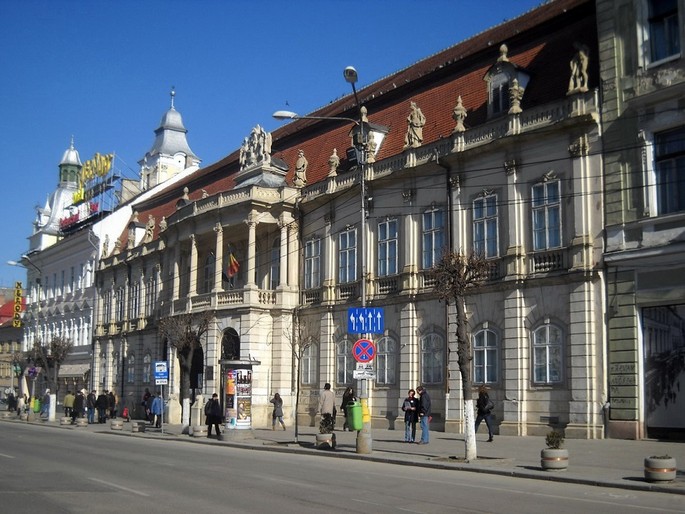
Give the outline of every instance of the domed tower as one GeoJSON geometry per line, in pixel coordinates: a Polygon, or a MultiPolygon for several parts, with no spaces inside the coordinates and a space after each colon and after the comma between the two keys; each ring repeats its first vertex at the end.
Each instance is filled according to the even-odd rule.
{"type": "Polygon", "coordinates": [[[163,116],[159,126],[155,131],[156,136],[152,147],[140,162],[141,191],[147,190],[167,180],[190,166],[198,166],[201,161],[192,151],[188,144],[186,135],[187,131],[183,124],[181,114],[175,109],[174,102],[175,92],[173,87],[170,94],[171,98],[171,107],[163,116]]]}
{"type": "Polygon", "coordinates": [[[60,172],[59,175],[60,179],[59,182],[59,186],[65,186],[68,184],[74,184],[78,185],[82,165],[78,151],[74,147],[74,141],[72,136],[70,147],[65,151],[59,165],[60,172]]]}

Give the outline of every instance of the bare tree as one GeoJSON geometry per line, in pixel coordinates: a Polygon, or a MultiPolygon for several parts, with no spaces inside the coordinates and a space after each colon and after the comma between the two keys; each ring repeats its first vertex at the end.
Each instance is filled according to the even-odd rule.
{"type": "Polygon", "coordinates": [[[314,338],[310,333],[308,326],[301,321],[300,316],[299,307],[294,310],[293,317],[292,331],[286,337],[291,348],[294,365],[293,376],[295,392],[295,404],[294,427],[295,440],[299,442],[299,424],[298,420],[300,393],[301,377],[300,378],[301,362],[304,354],[313,344],[314,338]]]}
{"type": "Polygon", "coordinates": [[[36,365],[42,367],[45,371],[46,381],[48,385],[53,385],[52,389],[57,393],[59,390],[58,374],[61,364],[66,358],[73,345],[72,340],[57,336],[52,339],[49,343],[45,344],[40,340],[36,340],[33,346],[28,353],[28,359],[36,365]],[[53,379],[50,379],[50,371],[52,371],[53,379]]]}
{"type": "Polygon", "coordinates": [[[158,325],[158,331],[161,337],[167,340],[169,345],[176,350],[180,371],[180,388],[179,401],[183,406],[183,400],[190,397],[190,387],[191,369],[195,350],[201,346],[201,338],[208,331],[213,319],[213,313],[205,311],[201,313],[194,314],[190,313],[177,315],[159,320],[158,325]]]}
{"type": "Polygon", "coordinates": [[[474,421],[474,410],[472,394],[472,344],[468,324],[466,309],[466,296],[469,290],[478,288],[483,282],[489,269],[489,263],[481,256],[473,254],[466,256],[462,253],[447,251],[432,269],[431,273],[435,280],[434,290],[442,300],[455,305],[456,316],[457,360],[460,372],[464,405],[465,459],[469,461],[477,459],[477,452],[474,421]]]}

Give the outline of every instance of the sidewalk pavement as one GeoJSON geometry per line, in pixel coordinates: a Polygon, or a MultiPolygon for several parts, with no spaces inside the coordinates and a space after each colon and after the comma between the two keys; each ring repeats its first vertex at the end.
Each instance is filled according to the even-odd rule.
{"type": "MultiPolygon", "coordinates": [[[[486,442],[487,434],[483,429],[477,436],[478,459],[474,462],[464,462],[465,448],[462,434],[431,432],[429,445],[404,443],[404,429],[372,429],[372,454],[356,454],[356,433],[336,431],[336,450],[320,450],[315,448],[315,436],[318,431],[317,427],[303,426],[298,427],[298,441],[295,440],[293,427],[288,427],[286,431],[258,428],[251,430],[225,430],[221,439],[184,435],[181,425],[164,425],[162,430],[146,426],[146,432],[132,433],[131,423],[123,422],[123,430],[117,431],[111,429],[109,424],[96,424],[85,427],[61,426],[58,421],[52,422],[35,421],[31,424],[116,435],[183,441],[195,443],[237,447],[266,451],[277,451],[340,458],[347,458],[404,465],[496,474],[516,477],[685,495],[685,442],[646,440],[637,441],[615,439],[593,440],[566,439],[564,445],[569,451],[569,465],[566,471],[543,471],[540,466],[540,451],[545,448],[544,437],[530,436],[496,436],[491,443],[486,442]],[[676,480],[668,483],[649,483],[644,480],[643,461],[645,457],[666,454],[675,457],[678,467],[676,480]]],[[[26,424],[13,417],[9,422],[26,424]]]]}

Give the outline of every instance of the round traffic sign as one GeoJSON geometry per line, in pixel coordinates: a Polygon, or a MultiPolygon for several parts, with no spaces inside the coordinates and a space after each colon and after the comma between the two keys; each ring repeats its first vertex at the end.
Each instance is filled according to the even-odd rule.
{"type": "Polygon", "coordinates": [[[357,362],[363,363],[367,363],[372,361],[375,356],[376,352],[375,346],[373,342],[367,339],[360,339],[353,344],[352,352],[354,357],[357,362]]]}

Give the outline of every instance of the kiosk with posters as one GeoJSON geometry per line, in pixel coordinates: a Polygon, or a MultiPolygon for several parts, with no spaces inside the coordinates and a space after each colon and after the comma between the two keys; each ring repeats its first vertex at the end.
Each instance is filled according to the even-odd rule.
{"type": "Polygon", "coordinates": [[[225,417],[225,434],[229,435],[244,431],[252,432],[252,386],[253,366],[260,365],[260,361],[246,360],[220,360],[221,367],[222,389],[224,393],[222,396],[223,410],[225,417]]]}

